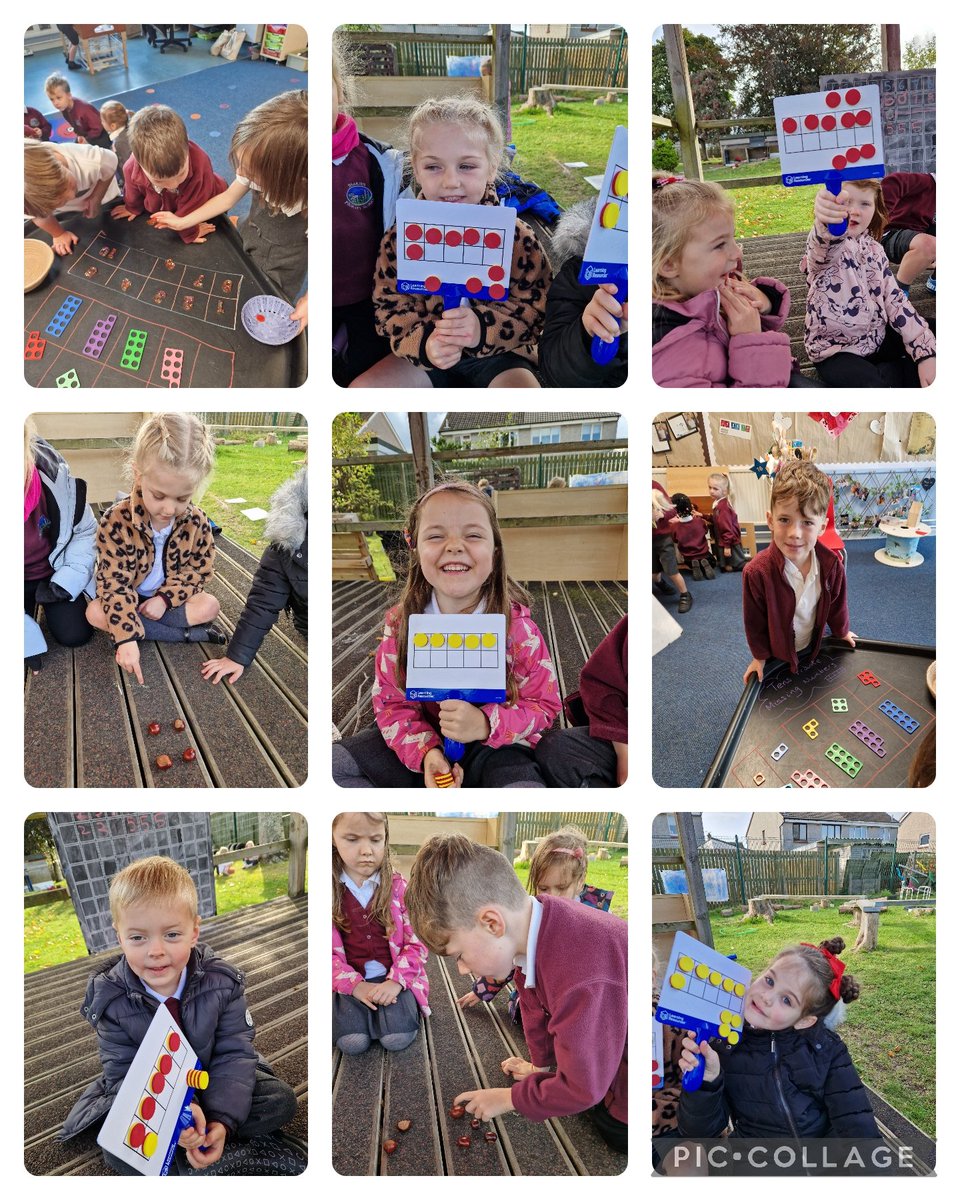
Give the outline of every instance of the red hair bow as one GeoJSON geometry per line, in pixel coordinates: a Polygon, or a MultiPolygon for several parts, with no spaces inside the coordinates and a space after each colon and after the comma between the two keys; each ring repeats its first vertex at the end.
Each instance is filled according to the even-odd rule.
{"type": "Polygon", "coordinates": [[[840,984],[841,978],[847,966],[824,946],[815,946],[809,942],[800,944],[820,951],[827,960],[831,968],[834,977],[829,989],[830,992],[836,1000],[840,1001],[840,984]]]}
{"type": "Polygon", "coordinates": [[[677,182],[685,181],[685,176],[661,176],[653,179],[654,187],[661,188],[677,182]]]}

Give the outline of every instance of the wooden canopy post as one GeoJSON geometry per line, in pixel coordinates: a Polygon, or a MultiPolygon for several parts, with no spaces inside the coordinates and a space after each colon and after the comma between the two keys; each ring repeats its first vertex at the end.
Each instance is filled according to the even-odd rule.
{"type": "Polygon", "coordinates": [[[889,25],[881,24],[881,44],[882,58],[881,69],[885,72],[896,72],[902,70],[901,57],[900,25],[896,24],[889,25]]]}
{"type": "Polygon", "coordinates": [[[694,816],[692,812],[681,812],[675,814],[689,892],[689,898],[697,931],[697,939],[712,948],[714,944],[709,917],[709,912],[702,877],[694,816]]]}
{"type": "Polygon", "coordinates": [[[509,141],[510,127],[510,67],[511,27],[509,23],[492,26],[494,40],[493,57],[493,102],[498,111],[505,136],[509,141]]]}
{"type": "Polygon", "coordinates": [[[410,412],[408,416],[417,494],[422,494],[434,486],[434,470],[429,441],[429,433],[426,412],[410,412]]]}
{"type": "Polygon", "coordinates": [[[307,822],[300,813],[291,813],[289,831],[288,895],[292,898],[304,895],[305,889],[307,834],[307,822]]]}
{"type": "Polygon", "coordinates": [[[703,180],[703,175],[696,129],[696,121],[683,37],[683,28],[681,24],[672,25],[664,24],[663,31],[666,54],[675,109],[675,117],[681,149],[685,178],[703,180]]]}

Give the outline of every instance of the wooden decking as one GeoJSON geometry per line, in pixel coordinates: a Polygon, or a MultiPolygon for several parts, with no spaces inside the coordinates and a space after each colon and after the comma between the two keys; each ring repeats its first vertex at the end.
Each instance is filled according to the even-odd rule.
{"type": "Polygon", "coordinates": [[[369,1176],[441,1175],[610,1176],[624,1172],[628,1157],[607,1147],[586,1114],[534,1123],[512,1112],[474,1131],[466,1118],[452,1119],[448,1111],[456,1095],[475,1088],[508,1086],[512,1080],[499,1069],[501,1060],[515,1054],[530,1059],[521,1028],[509,1021],[505,988],[491,1005],[481,1003],[463,1012],[455,1006],[456,998],[471,989],[472,978],[458,974],[454,959],[430,955],[427,965],[432,1015],[423,1023],[415,1043],[400,1053],[385,1053],[377,1044],[362,1055],[348,1056],[334,1050],[333,1135],[333,1167],[339,1174],[369,1176]],[[399,1149],[389,1157],[381,1148],[386,1138],[398,1139],[399,1149]],[[406,1118],[414,1122],[407,1134],[396,1132],[396,1121],[406,1118]],[[486,1142],[482,1133],[491,1127],[497,1134],[496,1142],[486,1142]],[[471,1136],[469,1149],[457,1146],[457,1137],[471,1136]]]}
{"type": "MultiPolygon", "coordinates": [[[[206,683],[199,671],[203,659],[222,655],[226,648],[208,644],[141,643],[142,686],[117,667],[109,640],[100,632],[79,649],[63,648],[49,638],[43,668],[36,677],[27,672],[25,692],[24,776],[33,787],[299,787],[307,775],[307,643],[284,612],[264,642],[258,655],[236,685],[206,683]],[[157,769],[156,756],[166,753],[174,760],[172,769],[157,769]],[[187,723],[186,731],[175,734],[170,725],[178,715],[187,723]],[[163,726],[160,736],[149,737],[146,726],[154,720],[163,726]],[[198,755],[192,763],[182,762],[181,753],[190,745],[198,755]]],[[[217,537],[216,576],[207,590],[220,601],[221,614],[215,623],[229,635],[239,619],[259,560],[222,534],[217,537]]]]}
{"type": "MultiPolygon", "coordinates": [[[[94,969],[118,952],[112,951],[27,975],[24,986],[24,1160],[27,1171],[35,1175],[110,1175],[95,1139],[96,1129],[63,1144],[55,1140],[62,1123],[84,1088],[101,1073],[96,1034],[79,1012],[89,977],[94,969]]],[[[203,921],[200,938],[246,975],[246,994],[256,1027],[255,1047],[297,1094],[299,1111],[285,1131],[307,1140],[307,898],[295,900],[282,898],[203,921]]]]}
{"type": "MultiPolygon", "coordinates": [[[[383,629],[383,617],[394,594],[391,585],[361,581],[333,583],[333,722],[345,738],[373,723],[371,692],[374,675],[374,657],[383,629]]],[[[532,598],[532,616],[547,641],[556,670],[562,697],[577,689],[580,672],[587,658],[627,611],[627,584],[615,581],[588,581],[584,582],[533,582],[525,585],[532,598]]]]}

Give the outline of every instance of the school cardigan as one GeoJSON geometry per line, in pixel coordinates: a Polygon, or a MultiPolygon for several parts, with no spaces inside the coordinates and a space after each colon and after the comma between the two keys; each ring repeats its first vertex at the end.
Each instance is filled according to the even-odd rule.
{"type": "MultiPolygon", "coordinates": [[[[129,212],[138,215],[145,212],[150,215],[162,211],[168,211],[180,216],[188,215],[228,188],[225,182],[213,169],[211,161],[205,151],[191,141],[187,141],[189,166],[187,176],[176,190],[164,189],[158,192],[132,154],[126,161],[123,168],[124,184],[124,205],[129,212]]],[[[199,235],[200,225],[196,224],[177,232],[184,243],[193,243],[199,235]]]]}
{"type": "MultiPolygon", "coordinates": [[[[794,675],[798,670],[798,658],[793,627],[796,603],[795,593],[784,577],[784,555],[772,542],[745,566],[743,572],[743,614],[746,639],[752,655],[759,660],[777,658],[789,664],[794,675]]],[[[844,637],[849,631],[845,570],[837,555],[817,542],[814,548],[819,563],[821,592],[817,607],[811,645],[811,661],[816,659],[827,623],[835,637],[844,637]]]]}
{"type": "Polygon", "coordinates": [[[570,900],[541,895],[542,916],[536,943],[534,987],[518,972],[515,980],[519,990],[524,1032],[533,1066],[555,1066],[555,1072],[536,1072],[512,1084],[511,1097],[515,1110],[534,1122],[584,1112],[602,1101],[612,1117],[627,1124],[627,923],[618,917],[570,900]]]}
{"type": "Polygon", "coordinates": [[[710,552],[707,542],[705,521],[697,515],[693,515],[688,521],[678,518],[671,523],[671,530],[681,554],[686,558],[699,558],[707,556],[710,552]]]}
{"type": "Polygon", "coordinates": [[[728,499],[725,497],[714,503],[712,514],[715,533],[721,548],[740,544],[741,540],[740,525],[739,520],[728,499]]]}

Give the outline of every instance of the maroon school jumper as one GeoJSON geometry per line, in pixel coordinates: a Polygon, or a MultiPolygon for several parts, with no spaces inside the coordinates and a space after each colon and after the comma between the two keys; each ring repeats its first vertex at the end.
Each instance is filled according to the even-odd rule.
{"type": "Polygon", "coordinates": [[[350,890],[344,884],[343,895],[343,905],[344,915],[350,926],[349,931],[341,931],[347,963],[365,979],[366,975],[365,964],[370,961],[377,961],[389,972],[393,964],[389,943],[382,925],[371,917],[371,905],[364,909],[350,890]]]}
{"type": "Polygon", "coordinates": [[[883,179],[881,187],[889,216],[887,228],[913,230],[924,232],[934,223],[936,212],[936,182],[932,175],[925,173],[895,172],[883,179]]]}
{"type": "Polygon", "coordinates": [[[707,541],[705,523],[701,517],[695,515],[686,521],[679,519],[672,523],[671,528],[674,538],[681,553],[685,559],[700,559],[708,556],[710,552],[707,541]]]}
{"type": "MultiPolygon", "coordinates": [[[[138,215],[145,211],[150,214],[165,210],[178,215],[188,215],[225,190],[227,186],[224,180],[214,172],[211,162],[206,152],[192,142],[188,141],[189,168],[187,178],[174,190],[165,189],[158,193],[137,162],[135,155],[131,155],[124,165],[124,205],[128,211],[138,215]]],[[[183,243],[193,243],[199,235],[199,224],[178,231],[183,243]]]]}
{"type": "Polygon", "coordinates": [[[728,501],[724,496],[714,507],[712,513],[714,528],[718,543],[722,547],[730,547],[741,544],[740,524],[737,515],[728,501]]]}
{"type": "Polygon", "coordinates": [[[590,736],[626,744],[628,740],[627,699],[628,646],[628,619],[625,615],[601,642],[582,668],[579,683],[579,696],[588,719],[590,736]]]}
{"type": "Polygon", "coordinates": [[[98,110],[88,103],[73,96],[72,104],[69,108],[62,110],[61,115],[74,130],[75,134],[84,138],[90,143],[99,138],[103,132],[103,128],[98,110]]]}
{"type": "MultiPolygon", "coordinates": [[[[764,661],[773,657],[789,664],[793,674],[798,673],[798,661],[793,624],[796,606],[796,595],[784,576],[784,555],[772,542],[748,562],[743,571],[743,613],[746,639],[753,658],[764,661]]],[[[817,658],[826,625],[837,638],[845,637],[849,631],[845,571],[837,555],[817,542],[814,548],[819,564],[821,590],[810,644],[812,661],[817,658]]]]}

